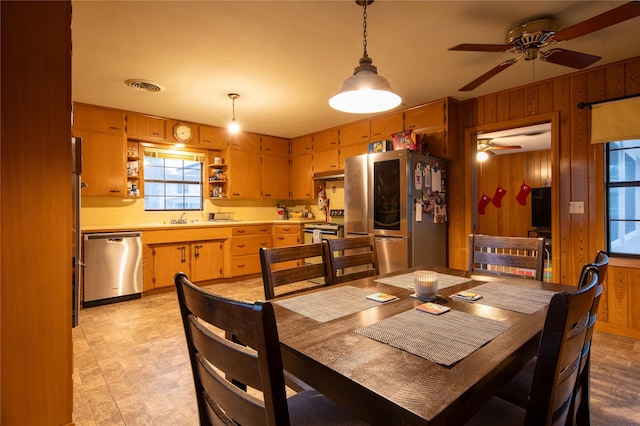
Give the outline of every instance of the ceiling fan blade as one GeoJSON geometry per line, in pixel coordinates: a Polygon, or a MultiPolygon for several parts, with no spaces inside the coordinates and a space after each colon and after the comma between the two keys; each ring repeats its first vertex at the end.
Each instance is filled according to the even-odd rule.
{"type": "Polygon", "coordinates": [[[632,18],[640,16],[640,2],[636,1],[632,1],[616,8],[559,31],[554,34],[553,39],[557,41],[567,41],[602,29],[619,23],[632,18]]]}
{"type": "Polygon", "coordinates": [[[510,45],[488,44],[460,44],[450,48],[447,50],[466,51],[493,52],[507,52],[514,47],[510,45]]]}
{"type": "Polygon", "coordinates": [[[492,145],[487,149],[492,150],[505,150],[522,149],[522,147],[518,145],[506,146],[498,146],[492,145]]]}
{"type": "Polygon", "coordinates": [[[601,57],[559,48],[554,48],[543,53],[540,57],[541,60],[552,63],[579,69],[583,69],[591,65],[601,59],[601,57]]]}
{"type": "Polygon", "coordinates": [[[479,77],[474,80],[460,89],[458,91],[469,91],[473,90],[496,75],[515,63],[519,58],[515,58],[503,62],[486,73],[479,77]]]}

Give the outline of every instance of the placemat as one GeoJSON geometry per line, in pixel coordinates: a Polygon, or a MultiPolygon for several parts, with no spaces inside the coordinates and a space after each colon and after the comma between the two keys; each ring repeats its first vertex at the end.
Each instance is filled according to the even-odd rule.
{"type": "Polygon", "coordinates": [[[548,305],[555,292],[546,290],[523,287],[513,284],[493,282],[480,285],[467,290],[476,293],[480,294],[484,297],[472,303],[477,303],[490,306],[527,314],[532,314],[544,307],[548,305]]]}
{"type": "MultiPolygon", "coordinates": [[[[413,289],[414,272],[374,280],[377,282],[407,289],[413,289]]],[[[468,278],[439,273],[438,274],[438,289],[442,289],[470,281],[470,279],[468,278]]]]}
{"type": "Polygon", "coordinates": [[[440,315],[434,315],[413,309],[362,328],[356,329],[355,332],[370,338],[392,346],[439,364],[450,366],[464,358],[508,329],[511,324],[501,322],[453,310],[440,315]]]}
{"type": "Polygon", "coordinates": [[[366,299],[366,296],[373,293],[371,290],[361,289],[351,286],[342,286],[320,292],[311,293],[290,298],[274,302],[281,306],[300,314],[320,322],[326,322],[376,306],[378,306],[382,303],[366,299]]]}

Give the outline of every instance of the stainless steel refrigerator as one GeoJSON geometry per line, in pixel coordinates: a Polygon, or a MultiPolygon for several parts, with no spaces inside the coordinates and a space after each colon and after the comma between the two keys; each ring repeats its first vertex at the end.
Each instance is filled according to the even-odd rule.
{"type": "Polygon", "coordinates": [[[345,235],[374,234],[376,241],[376,246],[381,273],[387,273],[415,266],[447,266],[447,235],[444,160],[417,154],[407,150],[395,150],[387,152],[368,154],[345,158],[345,235]]]}

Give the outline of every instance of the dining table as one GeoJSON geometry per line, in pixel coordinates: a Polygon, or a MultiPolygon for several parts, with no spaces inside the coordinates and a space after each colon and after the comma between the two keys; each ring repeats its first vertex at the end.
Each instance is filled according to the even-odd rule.
{"type": "Polygon", "coordinates": [[[516,277],[485,275],[443,267],[415,267],[403,270],[312,290],[292,296],[273,299],[284,367],[287,371],[371,424],[387,425],[402,424],[454,425],[463,424],[536,354],[550,299],[556,292],[575,291],[576,287],[516,277]],[[436,315],[416,309],[427,302],[416,297],[412,288],[415,270],[435,270],[438,274],[438,299],[432,302],[450,309],[446,312],[436,315]],[[460,300],[451,295],[464,290],[483,296],[475,301],[460,300]],[[383,303],[366,298],[378,292],[396,296],[396,300],[383,303]]]}

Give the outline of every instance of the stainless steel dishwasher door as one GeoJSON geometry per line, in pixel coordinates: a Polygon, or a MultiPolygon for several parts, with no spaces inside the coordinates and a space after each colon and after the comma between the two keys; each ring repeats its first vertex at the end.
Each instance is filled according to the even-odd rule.
{"type": "Polygon", "coordinates": [[[83,306],[86,307],[136,298],[139,298],[142,291],[142,232],[125,232],[123,233],[107,233],[85,234],[83,247],[85,268],[84,273],[83,306]]]}

